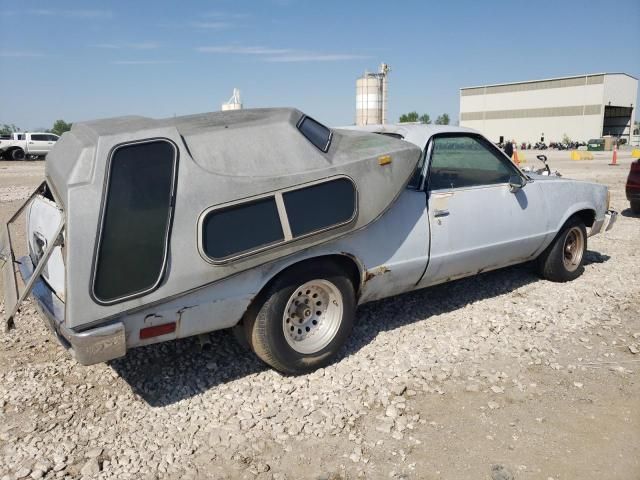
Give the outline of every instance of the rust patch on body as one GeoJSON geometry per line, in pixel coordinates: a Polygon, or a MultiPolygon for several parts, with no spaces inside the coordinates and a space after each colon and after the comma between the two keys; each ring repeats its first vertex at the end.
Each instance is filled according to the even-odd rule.
{"type": "Polygon", "coordinates": [[[365,276],[365,282],[369,281],[377,276],[383,275],[391,271],[386,265],[382,265],[371,270],[368,270],[365,276]]]}

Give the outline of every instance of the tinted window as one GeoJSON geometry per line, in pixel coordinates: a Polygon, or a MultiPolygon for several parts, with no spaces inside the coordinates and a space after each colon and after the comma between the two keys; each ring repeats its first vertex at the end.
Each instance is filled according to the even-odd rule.
{"type": "Polygon", "coordinates": [[[97,257],[94,284],[94,295],[101,301],[108,301],[149,291],[160,281],[164,268],[172,206],[171,202],[174,182],[175,153],[174,146],[165,140],[119,147],[112,155],[103,218],[103,224],[97,257]]]}
{"type": "Polygon", "coordinates": [[[56,135],[50,134],[52,135],[48,135],[49,141],[51,141],[55,142],[60,138],[56,135]]]}
{"type": "Polygon", "coordinates": [[[303,135],[320,150],[327,153],[330,144],[331,136],[331,132],[328,128],[309,117],[304,117],[298,125],[298,128],[303,135]]]}
{"type": "Polygon", "coordinates": [[[209,212],[205,217],[202,224],[203,248],[206,255],[214,259],[222,259],[283,241],[284,236],[274,197],[263,199],[209,212]]]}
{"type": "Polygon", "coordinates": [[[356,207],[356,194],[353,183],[347,179],[342,178],[283,193],[284,202],[292,234],[294,238],[305,234],[347,222],[354,216],[356,207]]]}
{"type": "Polygon", "coordinates": [[[448,137],[435,137],[431,159],[429,178],[429,186],[430,190],[447,189],[504,183],[508,183],[510,176],[516,174],[515,169],[509,165],[507,160],[487,142],[475,137],[462,136],[448,137]]]}
{"type": "Polygon", "coordinates": [[[32,134],[31,136],[31,140],[36,141],[47,141],[49,140],[49,136],[48,135],[40,134],[32,134]]]}

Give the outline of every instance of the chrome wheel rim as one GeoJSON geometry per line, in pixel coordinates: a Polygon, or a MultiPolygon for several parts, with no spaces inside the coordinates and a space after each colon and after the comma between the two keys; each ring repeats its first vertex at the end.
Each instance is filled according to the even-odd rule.
{"type": "Polygon", "coordinates": [[[570,272],[575,271],[580,265],[582,260],[584,248],[584,238],[582,230],[578,227],[572,227],[566,235],[563,247],[563,259],[564,267],[570,272]]]}
{"type": "Polygon", "coordinates": [[[332,283],[323,279],[317,279],[308,282],[296,288],[286,304],[282,320],[284,336],[289,346],[298,353],[305,354],[314,354],[326,347],[335,337],[341,324],[343,316],[343,299],[340,290],[332,283]]]}

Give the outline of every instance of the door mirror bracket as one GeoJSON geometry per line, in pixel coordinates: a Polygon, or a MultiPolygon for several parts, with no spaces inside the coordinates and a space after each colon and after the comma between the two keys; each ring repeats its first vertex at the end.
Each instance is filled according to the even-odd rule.
{"type": "Polygon", "coordinates": [[[526,184],[527,183],[526,179],[521,176],[517,175],[512,175],[509,179],[509,185],[510,191],[511,193],[515,193],[522,189],[526,184]]]}

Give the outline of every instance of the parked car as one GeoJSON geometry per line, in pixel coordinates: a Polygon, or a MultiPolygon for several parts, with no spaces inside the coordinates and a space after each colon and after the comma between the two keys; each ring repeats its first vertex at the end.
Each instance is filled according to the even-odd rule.
{"type": "Polygon", "coordinates": [[[55,144],[58,140],[59,136],[51,133],[35,132],[18,132],[10,134],[9,138],[0,138],[0,155],[11,160],[22,160],[28,157],[44,157],[50,152],[55,144]]]}
{"type": "Polygon", "coordinates": [[[640,214],[640,160],[634,160],[631,164],[629,173],[626,184],[626,196],[630,203],[630,207],[633,213],[640,214]]]}
{"type": "Polygon", "coordinates": [[[604,151],[605,147],[605,143],[604,139],[600,138],[598,139],[590,139],[587,143],[587,150],[590,151],[604,151]]]}
{"type": "Polygon", "coordinates": [[[606,186],[522,172],[488,140],[473,130],[448,126],[402,125],[358,130],[330,129],[293,108],[231,111],[158,120],[134,117],[78,123],[60,139],[46,164],[46,180],[8,223],[24,212],[27,226],[27,246],[13,246],[7,225],[0,240],[0,249],[6,260],[4,268],[7,326],[29,289],[50,325],[83,365],[124,357],[128,349],[231,327],[263,361],[282,372],[300,374],[328,364],[350,335],[357,305],[493,269],[538,259],[541,275],[553,281],[570,281],[581,275],[588,236],[611,228],[615,220],[606,186]],[[16,264],[27,287],[17,295],[16,264]],[[15,258],[21,248],[29,254],[15,258]]]}

